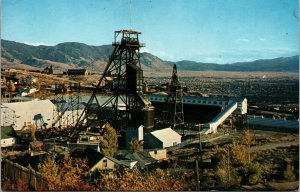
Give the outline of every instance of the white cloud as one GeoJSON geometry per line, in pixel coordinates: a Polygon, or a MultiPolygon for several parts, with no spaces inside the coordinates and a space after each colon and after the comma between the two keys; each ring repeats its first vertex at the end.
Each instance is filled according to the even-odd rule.
{"type": "Polygon", "coordinates": [[[267,39],[263,38],[259,38],[260,41],[265,41],[267,39]]]}
{"type": "Polygon", "coordinates": [[[248,43],[250,40],[246,38],[238,38],[240,39],[236,39],[235,42],[238,43],[248,43]]]}
{"type": "Polygon", "coordinates": [[[52,46],[43,42],[24,42],[24,44],[35,46],[45,45],[46,46],[52,46]]]}

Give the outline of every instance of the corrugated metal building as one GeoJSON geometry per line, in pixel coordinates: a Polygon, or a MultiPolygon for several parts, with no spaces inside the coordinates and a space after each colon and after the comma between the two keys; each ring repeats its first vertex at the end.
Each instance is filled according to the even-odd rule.
{"type": "Polygon", "coordinates": [[[1,104],[1,127],[4,126],[11,126],[15,127],[14,126],[16,119],[15,111],[1,104]]]}
{"type": "Polygon", "coordinates": [[[170,128],[166,128],[164,129],[158,130],[151,132],[148,134],[144,136],[144,142],[146,147],[154,148],[158,148],[159,149],[173,146],[178,144],[181,143],[181,135],[179,134],[175,131],[170,128]]]}
{"type": "MultiPolygon", "coordinates": [[[[2,103],[4,104],[2,105],[12,110],[5,110],[11,114],[5,114],[8,116],[14,116],[15,114],[14,129],[16,130],[20,130],[25,127],[31,125],[41,124],[45,124],[47,128],[52,124],[53,118],[53,112],[55,108],[55,105],[49,100],[35,100],[31,101],[24,102],[8,103],[2,103]]],[[[1,117],[5,118],[4,114],[1,109],[1,117]]]]}

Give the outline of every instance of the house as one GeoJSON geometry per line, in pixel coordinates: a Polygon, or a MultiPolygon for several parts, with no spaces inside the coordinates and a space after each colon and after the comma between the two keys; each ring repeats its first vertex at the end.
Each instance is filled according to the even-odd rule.
{"type": "Polygon", "coordinates": [[[88,164],[89,172],[101,171],[106,170],[113,170],[119,168],[120,166],[124,166],[127,164],[125,163],[120,161],[112,157],[106,156],[102,153],[91,147],[86,147],[88,148],[78,148],[72,152],[70,156],[76,158],[88,159],[88,164]]]}
{"type": "Polygon", "coordinates": [[[179,134],[175,131],[170,128],[166,128],[164,129],[153,131],[148,134],[144,136],[144,146],[150,148],[163,149],[169,147],[174,146],[180,143],[181,143],[181,135],[179,134]]]}
{"type": "Polygon", "coordinates": [[[165,149],[158,149],[156,150],[152,150],[148,151],[149,155],[156,160],[163,160],[167,159],[167,150],[165,149]]]}
{"type": "Polygon", "coordinates": [[[101,135],[100,133],[89,132],[87,131],[83,131],[79,133],[79,135],[78,139],[79,143],[90,142],[94,142],[98,143],[100,139],[101,135]]]}
{"type": "Polygon", "coordinates": [[[68,69],[67,71],[67,75],[89,75],[90,73],[85,69],[68,69]]]}
{"type": "MultiPolygon", "coordinates": [[[[36,125],[38,129],[41,126],[48,128],[53,120],[53,112],[55,108],[55,105],[49,100],[33,100],[31,101],[22,102],[8,103],[2,103],[2,105],[10,109],[11,109],[10,116],[16,115],[15,116],[15,123],[14,121],[15,126],[14,129],[16,130],[20,130],[26,127],[32,125],[36,125]]],[[[1,109],[1,116],[3,114],[1,109]]]]}
{"type": "Polygon", "coordinates": [[[1,126],[1,147],[10,147],[17,143],[17,135],[14,130],[12,126],[1,126]]]}
{"type": "Polygon", "coordinates": [[[19,89],[19,93],[17,95],[22,97],[27,96],[34,93],[38,91],[36,88],[31,88],[27,87],[25,88],[21,88],[19,89]]]}
{"type": "Polygon", "coordinates": [[[141,168],[142,169],[143,169],[149,165],[156,163],[156,159],[152,158],[148,152],[140,151],[141,152],[131,153],[128,154],[124,157],[127,159],[133,161],[137,161],[137,166],[141,168]]]}

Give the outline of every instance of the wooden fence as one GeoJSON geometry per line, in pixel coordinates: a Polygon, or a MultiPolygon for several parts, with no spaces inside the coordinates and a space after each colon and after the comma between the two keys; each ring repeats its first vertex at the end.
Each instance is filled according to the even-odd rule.
{"type": "Polygon", "coordinates": [[[29,169],[18,164],[13,162],[6,159],[2,159],[1,166],[1,177],[4,178],[6,177],[7,178],[14,182],[18,182],[18,179],[20,179],[24,182],[27,182],[29,187],[33,189],[47,190],[47,184],[46,180],[42,178],[42,175],[38,172],[34,171],[33,169],[29,169]]]}

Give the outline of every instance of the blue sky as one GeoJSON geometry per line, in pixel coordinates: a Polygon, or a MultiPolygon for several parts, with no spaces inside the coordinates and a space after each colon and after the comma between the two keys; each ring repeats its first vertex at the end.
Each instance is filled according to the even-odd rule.
{"type": "Polygon", "coordinates": [[[182,60],[192,60],[202,62],[228,63],[297,55],[299,51],[299,28],[298,23],[299,11],[298,0],[2,0],[2,39],[10,40],[35,45],[53,45],[64,42],[79,42],[91,45],[98,45],[111,44],[113,40],[113,31],[123,29],[132,29],[143,32],[140,40],[147,45],[141,50],[149,52],[165,60],[177,61],[182,60]]]}

